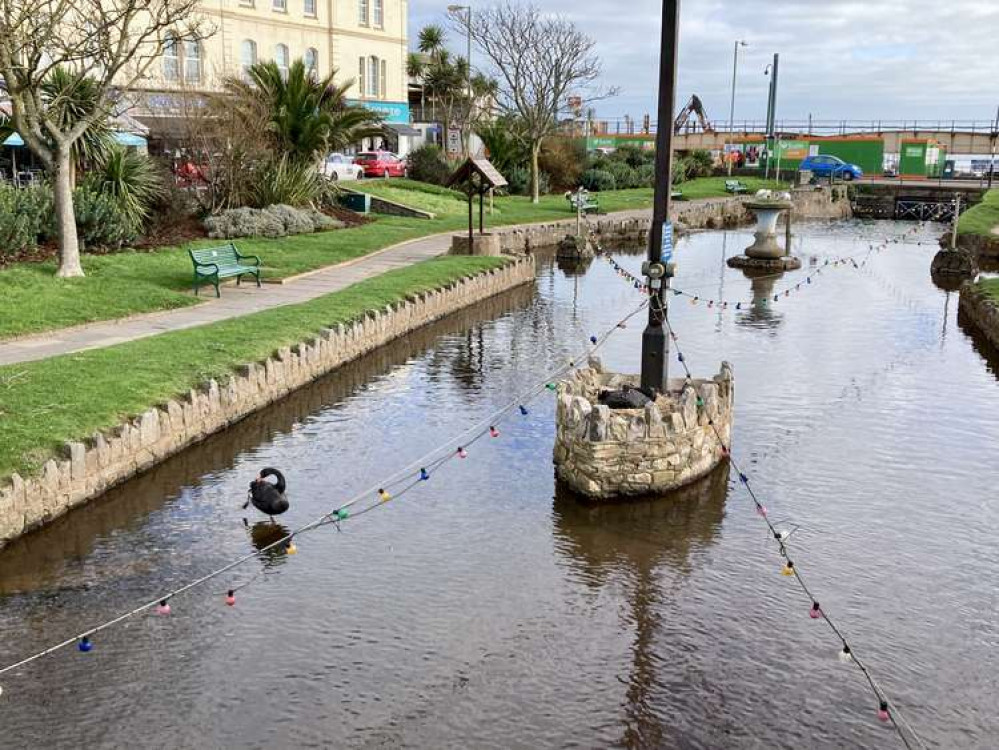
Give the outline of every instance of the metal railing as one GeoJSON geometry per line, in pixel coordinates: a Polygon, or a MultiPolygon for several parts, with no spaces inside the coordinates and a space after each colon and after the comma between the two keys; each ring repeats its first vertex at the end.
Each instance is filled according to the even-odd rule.
{"type": "MultiPolygon", "coordinates": [[[[887,132],[976,134],[997,137],[996,122],[992,120],[928,119],[875,119],[863,120],[777,119],[774,127],[778,133],[796,133],[816,135],[845,135],[863,133],[879,134],[887,132]]],[[[596,120],[587,124],[591,135],[654,135],[658,124],[653,121],[646,130],[642,121],[629,118],[607,120],[596,120]]],[[[733,122],[733,132],[741,134],[766,134],[766,124],[764,120],[744,120],[733,122]]],[[[690,122],[680,130],[680,135],[691,135],[705,132],[698,122],[690,122]]],[[[714,123],[714,132],[729,132],[727,123],[714,123]]],[[[586,127],[586,123],[575,123],[575,128],[586,127]]]]}

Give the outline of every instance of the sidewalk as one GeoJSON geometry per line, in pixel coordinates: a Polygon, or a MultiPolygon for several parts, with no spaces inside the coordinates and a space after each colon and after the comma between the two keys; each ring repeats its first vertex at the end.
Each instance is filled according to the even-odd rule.
{"type": "MultiPolygon", "coordinates": [[[[230,283],[223,287],[221,299],[205,297],[204,303],[188,308],[143,314],[124,319],[104,321],[61,329],[0,343],[0,366],[32,361],[86,350],[102,348],[160,334],[209,324],[277,307],[305,302],[343,289],[366,279],[446,253],[450,246],[450,238],[456,231],[405,242],[354,260],[308,273],[280,284],[265,284],[260,290],[251,282],[238,287],[230,283]]],[[[648,214],[650,209],[636,209],[608,214],[601,218],[626,218],[648,214]]],[[[518,225],[494,228],[499,231],[516,229],[518,225]]],[[[203,289],[202,294],[214,294],[213,289],[203,289]]]]}

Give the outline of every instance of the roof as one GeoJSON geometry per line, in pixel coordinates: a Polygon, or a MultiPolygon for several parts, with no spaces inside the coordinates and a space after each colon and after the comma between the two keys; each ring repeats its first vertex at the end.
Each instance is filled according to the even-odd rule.
{"type": "Polygon", "coordinates": [[[407,124],[397,123],[384,123],[384,126],[389,129],[402,136],[418,136],[422,135],[420,131],[407,124]]]}
{"type": "Polygon", "coordinates": [[[469,158],[452,174],[447,183],[446,187],[452,187],[456,185],[471,185],[473,177],[477,175],[479,179],[479,190],[503,187],[508,185],[507,181],[486,158],[469,158]]]}

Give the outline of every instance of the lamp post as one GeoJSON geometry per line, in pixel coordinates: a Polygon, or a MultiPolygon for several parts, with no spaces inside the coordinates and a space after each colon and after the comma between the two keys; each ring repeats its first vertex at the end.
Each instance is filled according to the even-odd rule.
{"type": "Polygon", "coordinates": [[[657,394],[666,390],[668,369],[668,343],[663,323],[667,312],[664,292],[669,286],[669,258],[663,258],[663,238],[669,216],[671,198],[672,126],[674,115],[679,9],[680,0],[663,0],[659,74],[658,123],[656,138],[656,156],[653,216],[649,234],[648,261],[642,271],[649,278],[650,295],[648,325],[643,332],[641,362],[641,388],[657,394]]]}
{"type": "Polygon", "coordinates": [[[463,5],[450,5],[446,8],[449,12],[455,14],[461,11],[465,11],[466,35],[467,50],[466,59],[466,79],[468,102],[468,133],[465,139],[465,145],[466,157],[471,156],[471,121],[474,104],[474,100],[472,88],[471,56],[472,42],[471,34],[472,14],[472,7],[463,5]]]}
{"type": "MultiPolygon", "coordinates": [[[[731,91],[729,127],[729,138],[732,138],[734,126],[734,113],[738,56],[738,51],[740,46],[748,46],[748,42],[744,40],[736,40],[734,44],[733,67],[731,91]]],[[[732,160],[727,158],[728,166],[728,175],[731,176],[732,172],[732,160]]]]}

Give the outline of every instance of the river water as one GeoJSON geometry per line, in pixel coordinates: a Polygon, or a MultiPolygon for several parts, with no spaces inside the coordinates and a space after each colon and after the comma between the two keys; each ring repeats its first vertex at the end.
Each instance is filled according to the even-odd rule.
{"type": "MultiPolygon", "coordinates": [[[[857,669],[837,660],[838,644],[786,577],[763,524],[726,467],[676,497],[590,509],[556,489],[552,469],[553,398],[546,392],[525,416],[518,415],[409,495],[348,523],[302,537],[294,557],[279,550],[173,602],[169,618],[146,613],[96,637],[92,653],[66,649],[0,679],[0,748],[598,748],[901,748],[892,731],[875,719],[876,706],[857,669]],[[227,587],[253,579],[232,608],[222,602],[227,587]]],[[[790,529],[793,556],[824,608],[836,618],[930,748],[992,748],[999,737],[999,660],[997,654],[999,358],[957,321],[957,295],[934,287],[927,272],[940,228],[929,225],[874,257],[863,269],[829,266],[798,292],[765,307],[720,310],[704,301],[780,293],[832,257],[862,254],[871,242],[907,231],[911,224],[850,222],[802,224],[794,244],[806,267],[782,278],[752,282],[722,261],[751,243],[748,231],[698,234],[679,242],[677,286],[703,297],[697,305],[674,297],[670,314],[695,375],[712,375],[723,357],[733,363],[736,379],[735,451],[774,518],[790,529]]],[[[288,474],[292,509],[279,521],[293,529],[493,412],[639,303],[639,296],[602,260],[570,274],[540,257],[538,282],[410,336],[300,392],[0,553],[0,664],[8,663],[269,543],[275,531],[242,505],[248,480],[264,465],[281,467],[288,474]]],[[[611,337],[601,356],[609,367],[634,370],[642,326],[638,319],[611,337]]],[[[637,273],[639,253],[619,252],[616,260],[637,273]]]]}

